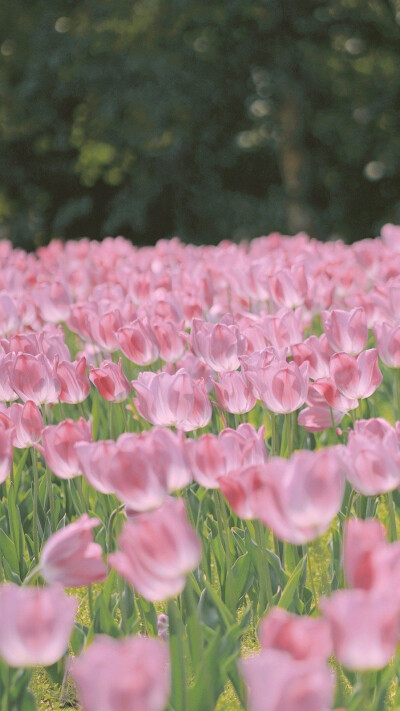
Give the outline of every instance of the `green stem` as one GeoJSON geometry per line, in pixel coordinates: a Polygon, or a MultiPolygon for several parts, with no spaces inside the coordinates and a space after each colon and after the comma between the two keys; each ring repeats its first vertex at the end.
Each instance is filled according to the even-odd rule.
{"type": "Polygon", "coordinates": [[[2,711],[10,711],[10,668],[7,664],[6,673],[6,678],[4,694],[2,701],[2,711]]]}
{"type": "Polygon", "coordinates": [[[389,516],[389,535],[391,542],[396,541],[397,539],[397,532],[396,517],[395,506],[392,493],[388,491],[387,496],[387,501],[389,516]]]}
{"type": "Polygon", "coordinates": [[[262,555],[263,566],[260,576],[260,589],[261,593],[259,602],[260,616],[264,614],[265,610],[265,600],[266,600],[270,609],[273,605],[273,594],[270,574],[269,563],[265,554],[266,547],[265,542],[265,530],[263,524],[257,520],[254,523],[256,538],[257,543],[262,555]],[[265,570],[265,578],[263,573],[265,570]]]}
{"type": "Polygon", "coordinates": [[[315,586],[314,579],[313,569],[312,565],[311,556],[310,546],[308,544],[307,549],[307,560],[309,576],[311,586],[311,590],[313,595],[315,606],[318,607],[318,597],[315,586]]]}
{"type": "Polygon", "coordinates": [[[88,592],[88,600],[89,610],[90,622],[92,623],[94,620],[94,610],[93,593],[92,586],[88,584],[87,588],[88,592]]]}
{"type": "Polygon", "coordinates": [[[128,633],[127,632],[127,614],[125,596],[125,581],[120,575],[118,579],[119,591],[119,605],[121,617],[121,629],[124,634],[128,633]]]}
{"type": "Polygon", "coordinates": [[[214,500],[216,508],[218,530],[220,537],[224,544],[225,556],[226,556],[224,578],[223,585],[224,591],[225,593],[225,586],[227,574],[231,568],[231,554],[229,544],[229,525],[226,513],[225,505],[220,493],[216,488],[214,491],[214,500]]]}
{"type": "Polygon", "coordinates": [[[292,444],[293,446],[292,437],[292,430],[291,413],[286,413],[285,416],[287,435],[287,454],[288,458],[291,456],[292,452],[292,444]]]}
{"type": "Polygon", "coordinates": [[[36,450],[33,446],[31,449],[31,456],[33,468],[33,539],[34,555],[36,566],[39,562],[39,541],[38,518],[38,509],[39,487],[38,473],[37,460],[37,454],[36,450]]]}
{"type": "Polygon", "coordinates": [[[47,488],[50,506],[50,513],[51,531],[53,534],[56,530],[55,505],[54,494],[52,483],[52,476],[51,472],[47,466],[46,468],[46,472],[47,488]]]}
{"type": "Polygon", "coordinates": [[[277,454],[277,442],[276,421],[276,415],[275,413],[271,411],[270,413],[271,419],[271,455],[274,456],[277,454]]]}

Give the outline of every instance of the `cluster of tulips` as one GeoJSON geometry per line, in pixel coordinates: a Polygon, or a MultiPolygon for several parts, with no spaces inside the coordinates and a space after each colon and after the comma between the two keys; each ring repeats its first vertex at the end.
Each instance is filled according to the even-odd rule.
{"type": "Polygon", "coordinates": [[[84,711],[234,711],[320,711],[395,708],[399,701],[400,658],[395,657],[400,635],[400,543],[397,539],[400,487],[400,227],[386,224],[380,237],[347,246],[340,242],[320,243],[302,234],[292,237],[274,234],[237,245],[226,241],[215,247],[184,245],[174,238],[140,250],[122,238],[49,244],[30,255],[4,241],[0,245],[0,711],[32,711],[40,700],[29,685],[34,667],[44,667],[64,704],[67,691],[84,711]]]}

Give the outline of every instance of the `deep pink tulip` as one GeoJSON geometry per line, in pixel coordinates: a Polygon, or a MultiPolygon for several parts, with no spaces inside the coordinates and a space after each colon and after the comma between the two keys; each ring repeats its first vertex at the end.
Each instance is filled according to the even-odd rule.
{"type": "Polygon", "coordinates": [[[14,447],[22,449],[28,447],[36,443],[40,440],[44,424],[40,409],[34,402],[28,400],[23,405],[19,403],[13,403],[8,410],[8,414],[14,425],[14,447]]]}
{"type": "Polygon", "coordinates": [[[258,654],[240,661],[240,670],[248,689],[248,705],[249,711],[302,711],[329,711],[333,702],[334,688],[334,675],[330,668],[323,662],[314,659],[298,660],[291,658],[287,653],[273,649],[263,650],[258,654]]]}
{"type": "Polygon", "coordinates": [[[78,442],[90,442],[92,438],[91,433],[91,424],[82,418],[76,422],[70,419],[63,421],[56,425],[50,425],[44,428],[42,433],[43,453],[46,463],[54,474],[63,479],[68,479],[83,473],[82,472],[75,447],[78,442]]]}
{"type": "Polygon", "coordinates": [[[373,330],[375,335],[379,357],[385,365],[391,368],[400,368],[400,325],[394,325],[384,322],[386,323],[376,323],[373,330]]]}
{"type": "Polygon", "coordinates": [[[100,520],[84,514],[79,519],[53,534],[46,542],[43,548],[40,561],[40,568],[43,578],[49,583],[59,583],[66,587],[77,587],[86,586],[104,580],[107,575],[107,569],[102,559],[102,547],[93,541],[92,529],[100,524],[100,520]]]}
{"type": "Polygon", "coordinates": [[[191,333],[192,347],[193,351],[197,357],[216,372],[231,371],[236,370],[240,364],[238,357],[246,353],[246,345],[244,337],[240,333],[238,327],[234,325],[228,325],[221,323],[216,325],[198,319],[194,319],[192,325],[191,333]]]}
{"type": "Polygon", "coordinates": [[[127,358],[137,365],[145,366],[155,362],[159,357],[159,347],[156,337],[147,317],[142,319],[138,318],[128,326],[121,327],[117,332],[117,337],[121,351],[125,354],[127,358]]]}
{"type": "Polygon", "coordinates": [[[119,542],[121,550],[108,556],[109,563],[146,599],[154,602],[161,601],[179,594],[184,588],[187,574],[199,565],[201,554],[201,543],[196,533],[187,521],[183,500],[169,498],[160,508],[152,512],[141,514],[136,518],[125,523],[119,542]]]}
{"type": "Polygon", "coordinates": [[[329,627],[326,621],[320,618],[314,618],[292,614],[281,608],[274,607],[262,621],[258,633],[262,649],[274,649],[286,652],[294,659],[300,660],[311,659],[327,661],[332,652],[332,644],[329,627]]]}
{"type": "Polygon", "coordinates": [[[128,398],[131,388],[130,383],[123,372],[122,365],[122,360],[120,357],[118,365],[109,360],[103,361],[99,368],[91,368],[89,378],[103,398],[111,402],[121,402],[128,398]]]}
{"type": "Polygon", "coordinates": [[[299,366],[306,361],[309,363],[309,377],[315,380],[319,378],[324,378],[329,377],[329,364],[330,358],[333,353],[325,334],[319,337],[312,335],[302,343],[295,344],[291,347],[293,359],[299,366]]]}
{"type": "Polygon", "coordinates": [[[230,372],[220,373],[218,381],[213,381],[216,395],[221,407],[228,412],[235,414],[241,414],[249,412],[255,405],[256,401],[249,384],[241,371],[232,371],[230,372]]]}
{"type": "Polygon", "coordinates": [[[292,412],[300,408],[306,400],[308,388],[308,363],[306,362],[299,367],[295,362],[281,362],[279,363],[274,363],[256,373],[252,371],[247,371],[246,376],[253,387],[258,397],[268,409],[275,413],[287,413],[292,412]]]}
{"type": "Polygon", "coordinates": [[[322,311],[321,316],[324,330],[330,345],[335,352],[344,352],[353,355],[357,355],[362,351],[366,344],[368,336],[368,330],[366,314],[362,307],[357,307],[348,312],[338,309],[330,311],[322,311]]]}
{"type": "Polygon", "coordinates": [[[86,358],[82,357],[78,360],[73,362],[67,361],[61,361],[57,366],[57,375],[61,385],[61,389],[59,397],[60,402],[64,402],[72,404],[76,404],[85,400],[89,394],[90,390],[90,384],[86,372],[86,358]]]}
{"type": "Polygon", "coordinates": [[[0,483],[4,482],[10,473],[12,465],[13,457],[14,428],[8,426],[8,423],[0,422],[0,483]]]}
{"type": "Polygon", "coordinates": [[[164,372],[160,373],[144,372],[139,373],[138,379],[133,381],[132,384],[138,395],[138,399],[134,401],[140,415],[153,424],[163,426],[175,426],[185,431],[193,430],[207,425],[211,419],[212,409],[206,391],[204,383],[201,379],[197,381],[192,380],[184,370],[180,369],[173,375],[164,372]]]}
{"type": "Polygon", "coordinates": [[[183,321],[180,325],[171,320],[157,320],[152,323],[152,327],[158,343],[160,356],[163,361],[170,363],[176,363],[184,354],[186,347],[186,342],[182,334],[183,326],[183,321]]]}
{"type": "Polygon", "coordinates": [[[198,483],[207,488],[218,488],[220,477],[228,476],[231,472],[242,469],[253,464],[260,464],[268,460],[264,442],[264,427],[257,432],[249,423],[243,423],[236,431],[226,427],[218,436],[210,433],[205,434],[196,440],[189,437],[186,441],[185,446],[193,476],[198,483]]]}
{"type": "Polygon", "coordinates": [[[15,356],[14,359],[9,361],[9,381],[11,386],[23,402],[31,400],[37,405],[57,402],[61,389],[61,385],[57,375],[57,362],[50,363],[46,356],[41,353],[36,356],[21,353],[15,356]]]}
{"type": "Polygon", "coordinates": [[[368,496],[381,494],[397,488],[400,484],[400,449],[395,430],[392,427],[392,431],[385,432],[381,437],[373,436],[367,432],[365,434],[355,431],[349,433],[347,448],[347,467],[346,476],[356,490],[368,496]]]}
{"type": "Polygon", "coordinates": [[[80,441],[75,444],[75,452],[78,458],[79,464],[79,469],[93,488],[105,494],[111,494],[114,490],[112,480],[113,462],[118,450],[116,442],[112,440],[101,440],[96,442],[86,441],[80,441]]]}
{"type": "Polygon", "coordinates": [[[142,637],[130,637],[118,640],[103,635],[97,637],[87,650],[72,663],[71,675],[76,685],[83,711],[165,711],[170,689],[170,676],[168,647],[158,639],[142,637]]]}
{"type": "Polygon", "coordinates": [[[307,403],[311,405],[326,405],[336,411],[343,413],[348,413],[349,411],[358,407],[358,400],[347,397],[338,389],[333,379],[329,377],[330,378],[321,378],[309,384],[309,387],[307,395],[307,403]]]}
{"type": "Polygon", "coordinates": [[[73,627],[78,604],[76,599],[65,594],[59,585],[44,587],[20,587],[11,583],[0,584],[0,654],[7,663],[13,667],[46,666],[52,665],[62,657],[68,649],[69,640],[73,627]]]}
{"type": "Polygon", "coordinates": [[[335,654],[339,663],[350,669],[360,670],[379,669],[387,665],[395,653],[400,633],[400,610],[398,596],[393,596],[389,590],[383,593],[358,589],[336,591],[331,597],[320,600],[320,605],[324,618],[329,622],[335,654]]]}
{"type": "Polygon", "coordinates": [[[378,388],[382,381],[382,374],[378,365],[378,353],[376,349],[370,349],[361,353],[357,358],[345,353],[338,353],[332,356],[330,363],[330,372],[335,384],[340,392],[347,397],[353,399],[361,399],[368,398],[378,388]]]}

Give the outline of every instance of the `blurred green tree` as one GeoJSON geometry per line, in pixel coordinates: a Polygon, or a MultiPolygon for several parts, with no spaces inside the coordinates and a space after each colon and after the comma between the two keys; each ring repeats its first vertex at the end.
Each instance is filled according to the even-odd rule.
{"type": "Polygon", "coordinates": [[[175,234],[197,243],[262,234],[272,230],[294,232],[304,229],[324,239],[335,233],[351,240],[375,234],[384,220],[400,221],[400,0],[186,0],[16,0],[0,4],[0,230],[24,247],[45,243],[54,236],[99,238],[120,233],[142,244],[175,234]]]}

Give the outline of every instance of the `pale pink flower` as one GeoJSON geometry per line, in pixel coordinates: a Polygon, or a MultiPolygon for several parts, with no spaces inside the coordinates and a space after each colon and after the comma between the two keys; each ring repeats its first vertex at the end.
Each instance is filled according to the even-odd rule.
{"type": "Polygon", "coordinates": [[[80,441],[76,443],[74,448],[79,462],[79,469],[93,488],[105,494],[111,494],[114,490],[112,480],[113,462],[118,450],[116,442],[112,440],[101,440],[96,442],[86,441],[80,441]]]}
{"type": "Polygon", "coordinates": [[[242,372],[238,371],[232,371],[219,374],[218,382],[214,380],[214,387],[217,398],[222,408],[231,413],[238,414],[246,413],[253,409],[256,403],[256,399],[253,394],[249,384],[242,372]]]}
{"type": "Polygon", "coordinates": [[[102,547],[93,541],[92,529],[100,524],[100,520],[84,514],[77,520],[54,533],[46,542],[41,553],[40,566],[41,575],[49,583],[59,583],[66,587],[80,587],[104,580],[107,575],[107,570],[102,558],[102,547]]]}
{"type": "Polygon", "coordinates": [[[383,363],[390,368],[400,368],[400,325],[393,325],[386,322],[382,323],[376,323],[373,328],[377,344],[379,356],[383,363]]]}
{"type": "Polygon", "coordinates": [[[50,666],[60,659],[67,651],[69,640],[73,627],[78,604],[76,599],[65,594],[60,586],[32,587],[20,587],[11,583],[0,584],[0,654],[11,667],[50,666]]]}
{"type": "Polygon", "coordinates": [[[329,364],[330,358],[333,353],[325,334],[319,337],[312,335],[303,342],[291,346],[293,359],[299,366],[306,361],[309,363],[309,377],[315,380],[319,378],[329,377],[329,364]]]}
{"type": "Polygon", "coordinates": [[[368,330],[366,314],[362,307],[357,307],[348,312],[338,309],[330,311],[322,311],[321,316],[324,330],[330,345],[334,351],[347,353],[351,355],[357,355],[362,351],[366,344],[368,336],[368,330]]]}
{"type": "Polygon", "coordinates": [[[293,658],[298,660],[313,659],[327,661],[332,653],[332,644],[329,627],[326,621],[320,618],[314,618],[292,614],[285,610],[275,606],[261,622],[258,634],[262,649],[274,649],[286,652],[293,658]]]}
{"type": "Polygon", "coordinates": [[[277,305],[290,309],[298,307],[304,304],[305,299],[307,295],[308,287],[304,265],[296,265],[278,271],[268,277],[268,285],[270,296],[277,305]]]}
{"type": "Polygon", "coordinates": [[[196,533],[187,521],[183,500],[169,498],[158,510],[139,515],[134,519],[126,522],[119,540],[121,550],[108,556],[109,563],[146,599],[154,602],[161,601],[179,594],[184,588],[187,574],[199,565],[201,554],[201,543],[196,533]]]}
{"type": "Polygon", "coordinates": [[[119,328],[116,335],[121,350],[126,356],[130,360],[136,364],[143,366],[148,365],[156,361],[159,357],[160,353],[158,343],[156,337],[147,317],[142,318],[138,318],[129,325],[119,328]]]}
{"type": "Polygon", "coordinates": [[[8,410],[8,414],[14,426],[14,447],[22,449],[28,447],[36,443],[40,440],[44,424],[40,409],[34,402],[28,400],[23,405],[19,403],[13,403],[8,410]]]}
{"type": "Polygon", "coordinates": [[[160,356],[163,361],[170,363],[176,363],[183,355],[186,348],[186,342],[182,334],[183,324],[184,323],[178,324],[171,320],[156,320],[151,324],[158,343],[160,356]]]}
{"type": "Polygon", "coordinates": [[[43,453],[46,463],[54,474],[63,479],[69,479],[82,473],[75,446],[79,442],[90,442],[92,438],[91,433],[91,424],[82,418],[75,422],[70,419],[63,421],[56,425],[50,425],[44,428],[42,433],[43,453]]]}
{"type": "Polygon", "coordinates": [[[73,362],[67,361],[61,361],[57,366],[57,376],[61,384],[61,389],[59,397],[60,402],[64,402],[72,404],[80,403],[86,399],[90,391],[90,384],[86,372],[86,358],[82,357],[73,362]]]}
{"type": "Polygon", "coordinates": [[[378,388],[382,381],[382,374],[378,365],[378,353],[376,349],[370,349],[361,353],[357,358],[345,353],[338,353],[333,355],[330,362],[330,374],[340,392],[347,397],[353,399],[361,399],[368,398],[378,388]]]}
{"type": "Polygon", "coordinates": [[[397,488],[400,484],[400,449],[395,430],[386,432],[381,436],[372,436],[367,431],[363,434],[358,431],[349,432],[347,448],[347,467],[346,476],[356,490],[368,496],[381,494],[397,488]]]}
{"type": "Polygon", "coordinates": [[[245,354],[246,350],[246,345],[244,337],[240,333],[238,327],[234,325],[228,325],[221,323],[216,325],[199,319],[194,319],[192,325],[191,334],[192,348],[196,356],[200,359],[216,372],[231,371],[236,370],[240,364],[238,357],[245,354]]]}
{"type": "Polygon", "coordinates": [[[131,637],[117,640],[103,635],[96,637],[94,641],[84,653],[73,661],[71,675],[78,689],[78,695],[84,711],[165,711],[170,689],[170,676],[168,646],[159,639],[143,637],[131,637]]]}
{"type": "Polygon", "coordinates": [[[296,309],[296,311],[284,309],[280,309],[275,315],[268,315],[264,317],[261,323],[262,330],[269,344],[276,349],[289,348],[294,344],[302,342],[303,337],[302,313],[301,309],[296,309]]]}
{"type": "Polygon", "coordinates": [[[0,335],[5,335],[16,330],[19,327],[20,321],[14,301],[4,292],[0,292],[0,335]]]}
{"type": "Polygon", "coordinates": [[[55,323],[59,322],[66,321],[70,313],[71,298],[65,285],[59,281],[55,280],[48,284],[43,284],[36,286],[33,292],[33,298],[37,309],[43,321],[55,323]]]}
{"type": "Polygon", "coordinates": [[[0,421],[0,483],[4,482],[10,473],[12,465],[13,457],[14,428],[9,426],[8,422],[0,421]]]}
{"type": "Polygon", "coordinates": [[[11,386],[23,402],[31,400],[37,405],[57,402],[61,389],[61,385],[57,375],[57,361],[50,363],[46,356],[41,353],[36,356],[22,353],[15,356],[12,360],[8,361],[9,375],[9,381],[11,386]]]}
{"type": "Polygon", "coordinates": [[[262,369],[257,373],[252,371],[246,371],[246,376],[252,385],[257,396],[264,404],[268,409],[275,413],[287,413],[292,412],[300,408],[306,400],[308,388],[308,363],[306,362],[299,367],[295,362],[276,362],[262,369]]]}
{"type": "Polygon", "coordinates": [[[139,373],[138,379],[131,382],[139,397],[134,401],[140,415],[153,424],[163,426],[173,426],[188,431],[206,426],[210,422],[212,411],[203,380],[195,381],[181,368],[173,375],[164,372],[160,373],[144,372],[139,373]]]}

